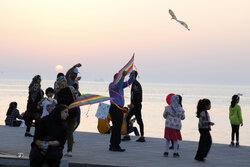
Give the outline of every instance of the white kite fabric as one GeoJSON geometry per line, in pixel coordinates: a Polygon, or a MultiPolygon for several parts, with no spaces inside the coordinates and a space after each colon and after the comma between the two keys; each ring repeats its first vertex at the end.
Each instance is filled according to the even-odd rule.
{"type": "Polygon", "coordinates": [[[108,104],[103,103],[99,103],[99,105],[95,116],[98,118],[104,119],[104,121],[107,117],[109,112],[110,105],[108,104]]]}
{"type": "Polygon", "coordinates": [[[190,31],[190,29],[189,29],[187,24],[185,22],[178,20],[174,13],[170,8],[169,11],[170,16],[171,14],[172,19],[176,20],[176,21],[182,25],[190,31]]]}

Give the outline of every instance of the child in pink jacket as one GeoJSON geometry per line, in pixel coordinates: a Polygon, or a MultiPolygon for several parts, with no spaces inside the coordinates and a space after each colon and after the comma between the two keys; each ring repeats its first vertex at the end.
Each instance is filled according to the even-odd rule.
{"type": "Polygon", "coordinates": [[[185,112],[180,103],[180,99],[181,97],[180,95],[174,95],[171,97],[171,101],[170,105],[166,106],[164,111],[163,116],[166,120],[165,121],[165,133],[164,137],[166,140],[166,146],[164,154],[164,156],[168,156],[169,148],[169,144],[172,139],[174,142],[174,151],[173,156],[175,157],[179,157],[178,151],[177,146],[178,148],[178,140],[182,140],[181,132],[180,131],[182,126],[181,121],[185,119],[185,112]],[[179,97],[180,96],[180,98],[179,97]]]}

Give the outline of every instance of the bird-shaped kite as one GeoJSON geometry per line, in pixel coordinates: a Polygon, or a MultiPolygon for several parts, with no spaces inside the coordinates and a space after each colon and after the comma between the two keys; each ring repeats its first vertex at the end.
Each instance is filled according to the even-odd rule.
{"type": "Polygon", "coordinates": [[[190,29],[189,29],[187,24],[185,22],[178,20],[174,13],[171,9],[169,9],[169,13],[172,17],[172,19],[176,20],[178,22],[190,31],[190,29]]]}

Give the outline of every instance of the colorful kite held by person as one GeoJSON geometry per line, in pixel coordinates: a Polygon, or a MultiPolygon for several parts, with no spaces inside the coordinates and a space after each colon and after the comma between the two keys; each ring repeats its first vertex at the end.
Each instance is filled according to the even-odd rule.
{"type": "Polygon", "coordinates": [[[170,8],[169,10],[169,14],[171,15],[172,19],[176,20],[178,22],[190,31],[190,29],[189,29],[187,24],[185,22],[178,20],[174,13],[170,8]]]}
{"type": "Polygon", "coordinates": [[[124,71],[126,71],[128,73],[132,72],[134,63],[134,55],[136,54],[133,54],[132,58],[130,60],[118,73],[112,85],[112,86],[117,84],[120,80],[122,77],[123,70],[124,71]]]}
{"type": "Polygon", "coordinates": [[[69,109],[76,108],[74,107],[79,107],[85,105],[98,103],[112,99],[109,97],[102,96],[100,95],[88,94],[84,94],[82,95],[75,100],[72,104],[69,105],[69,109]]]}

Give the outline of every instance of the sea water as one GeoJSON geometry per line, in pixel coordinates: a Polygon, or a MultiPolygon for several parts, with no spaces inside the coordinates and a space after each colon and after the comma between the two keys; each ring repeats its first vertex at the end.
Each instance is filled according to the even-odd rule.
{"type": "MultiPolygon", "coordinates": [[[[145,137],[154,137],[163,138],[164,135],[165,121],[162,115],[166,104],[166,96],[170,93],[180,94],[183,98],[183,107],[185,111],[186,118],[182,122],[182,129],[181,131],[183,140],[199,141],[199,133],[197,129],[198,124],[198,120],[196,117],[196,108],[198,100],[203,98],[207,98],[211,100],[211,110],[209,110],[211,121],[215,123],[215,124],[212,128],[211,134],[214,142],[219,143],[229,144],[231,140],[231,126],[229,120],[229,110],[228,110],[231,100],[232,95],[238,93],[242,93],[239,105],[241,106],[244,125],[240,129],[240,144],[250,146],[250,86],[236,85],[224,85],[178,84],[156,83],[141,83],[143,91],[142,116],[144,124],[145,137]]],[[[0,124],[4,126],[4,121],[6,117],[6,113],[10,102],[15,101],[18,103],[18,108],[21,114],[26,110],[28,95],[28,87],[31,81],[27,80],[20,80],[0,79],[0,124]]],[[[82,106],[81,109],[81,122],[77,130],[79,131],[92,132],[98,133],[97,128],[97,118],[94,116],[97,110],[98,104],[92,104],[94,105],[82,106]]],[[[81,93],[88,93],[109,96],[108,89],[109,82],[94,82],[80,81],[80,89],[81,93]]],[[[48,87],[53,87],[55,81],[49,80],[43,80],[41,84],[44,91],[48,87]]],[[[129,87],[125,89],[125,105],[130,104],[130,89],[129,87]]],[[[139,129],[139,127],[136,122],[134,125],[139,129]]]]}

